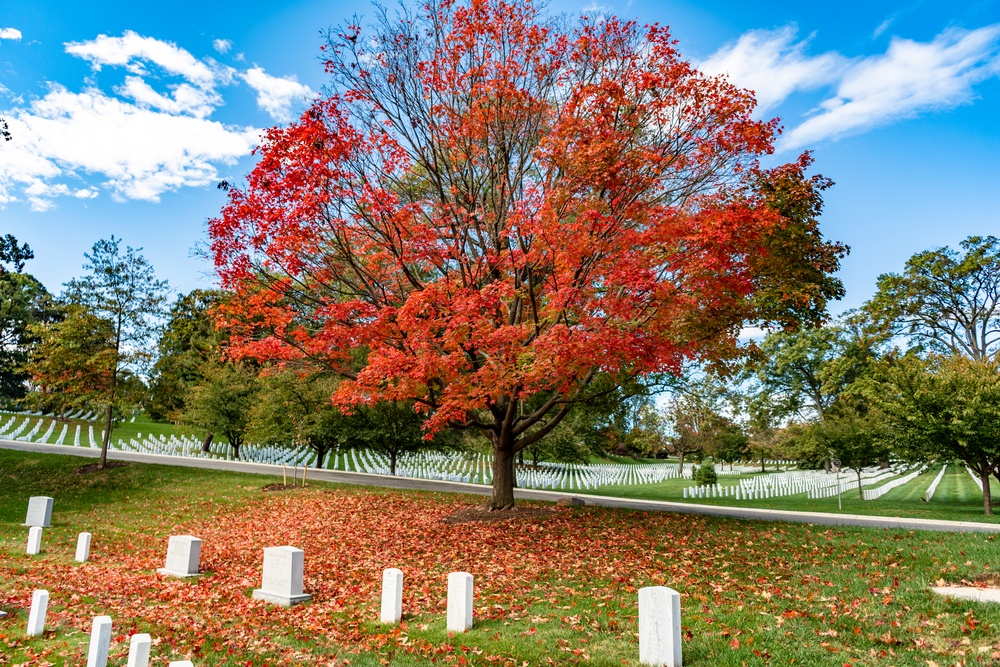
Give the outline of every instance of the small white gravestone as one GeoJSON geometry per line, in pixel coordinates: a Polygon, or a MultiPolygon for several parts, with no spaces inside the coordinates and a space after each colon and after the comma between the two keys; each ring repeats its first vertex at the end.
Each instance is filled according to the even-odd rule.
{"type": "Polygon", "coordinates": [[[33,592],[26,633],[30,636],[37,636],[43,634],[49,598],[49,594],[47,590],[38,589],[33,592]]]}
{"type": "Polygon", "coordinates": [[[447,631],[452,632],[465,632],[473,626],[473,590],[474,582],[473,575],[465,572],[454,572],[449,574],[448,581],[447,612],[447,631]]]}
{"type": "Polygon", "coordinates": [[[7,612],[0,610],[0,618],[3,618],[7,616],[7,612]]]}
{"type": "Polygon", "coordinates": [[[381,610],[380,619],[383,624],[395,624],[400,622],[401,618],[402,604],[403,572],[395,567],[383,570],[381,610]]]}
{"type": "Polygon", "coordinates": [[[193,662],[186,660],[181,661],[171,661],[167,667],[194,667],[193,662]]]}
{"type": "Polygon", "coordinates": [[[33,526],[29,530],[26,552],[29,555],[37,555],[40,553],[43,529],[37,526],[33,526]]]}
{"type": "Polygon", "coordinates": [[[165,567],[157,570],[159,574],[177,577],[191,577],[199,574],[199,567],[200,551],[202,542],[199,538],[189,535],[182,535],[169,537],[165,567]]]}
{"type": "Polygon", "coordinates": [[[78,537],[75,558],[76,562],[87,562],[89,558],[92,538],[92,534],[88,532],[81,532],[78,537]]]}
{"type": "Polygon", "coordinates": [[[29,502],[28,509],[25,523],[22,525],[29,526],[50,527],[51,521],[52,510],[54,499],[50,497],[30,497],[29,502]]]}
{"type": "Polygon", "coordinates": [[[300,549],[290,546],[264,548],[262,587],[253,591],[253,598],[288,607],[294,604],[310,600],[312,596],[303,592],[304,552],[300,549]]]}
{"type": "Polygon", "coordinates": [[[133,634],[130,639],[130,645],[127,664],[127,667],[148,667],[151,650],[151,636],[148,634],[133,634]]]}
{"type": "Polygon", "coordinates": [[[94,618],[90,640],[87,664],[87,667],[107,667],[111,636],[112,624],[112,619],[108,616],[99,616],[94,618]]]}
{"type": "Polygon", "coordinates": [[[641,588],[639,592],[639,663],[656,667],[682,667],[680,594],[674,590],[660,586],[641,588]]]}

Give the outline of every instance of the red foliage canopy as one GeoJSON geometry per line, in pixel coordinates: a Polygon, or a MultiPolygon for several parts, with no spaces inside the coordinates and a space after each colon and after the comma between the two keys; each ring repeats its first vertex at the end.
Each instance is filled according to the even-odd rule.
{"type": "MultiPolygon", "coordinates": [[[[383,399],[413,400],[430,414],[430,431],[449,425],[479,427],[492,438],[496,454],[512,454],[544,436],[600,376],[618,380],[678,369],[688,359],[719,358],[734,354],[739,327],[762,316],[754,299],[776,230],[789,222],[761,193],[758,157],[771,151],[777,123],[753,120],[754,95],[719,78],[705,77],[680,57],[666,29],[611,18],[583,19],[572,30],[542,16],[530,0],[443,0],[399,19],[384,14],[370,34],[353,25],[329,35],[327,67],[337,93],[315,102],[297,123],[270,130],[245,189],[230,189],[228,205],[208,225],[221,285],[236,294],[221,314],[235,355],[326,368],[346,378],[333,398],[343,406],[383,399]],[[523,410],[522,401],[541,395],[537,409],[523,410]]],[[[795,285],[788,303],[801,302],[808,285],[795,285]]],[[[790,167],[801,181],[807,158],[790,167]]]]}

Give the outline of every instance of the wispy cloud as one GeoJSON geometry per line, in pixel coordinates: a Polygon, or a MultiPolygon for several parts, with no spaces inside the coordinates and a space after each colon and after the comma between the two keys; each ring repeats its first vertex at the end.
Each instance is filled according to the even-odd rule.
{"type": "Polygon", "coordinates": [[[795,28],[791,26],[771,31],[751,31],[719,50],[699,66],[708,73],[727,74],[733,82],[756,92],[759,114],[770,112],[798,92],[809,90],[825,91],[819,104],[799,122],[785,117],[787,128],[779,144],[780,150],[795,150],[818,142],[868,130],[881,125],[929,111],[952,108],[975,98],[975,85],[1000,73],[1000,24],[970,31],[950,27],[928,43],[893,37],[885,53],[853,59],[834,51],[811,56],[808,51],[809,40],[797,40],[795,28]]]}
{"type": "Polygon", "coordinates": [[[0,40],[6,39],[7,40],[22,40],[22,34],[20,30],[13,28],[0,28],[0,40]]]}
{"type": "Polygon", "coordinates": [[[228,53],[231,49],[233,45],[232,41],[227,39],[216,39],[212,41],[213,47],[218,53],[223,54],[228,53]]]}
{"type": "Polygon", "coordinates": [[[887,18],[878,25],[873,32],[872,37],[874,39],[876,39],[882,35],[891,25],[895,21],[896,15],[894,14],[887,18]]]}
{"type": "Polygon", "coordinates": [[[765,113],[782,103],[788,96],[797,91],[819,88],[835,81],[846,60],[842,55],[830,52],[814,56],[806,55],[809,40],[797,40],[797,30],[793,25],[775,30],[756,30],[745,33],[734,43],[727,44],[700,65],[700,69],[710,74],[724,74],[741,86],[752,90],[756,93],[758,114],[765,113]]]}
{"type": "Polygon", "coordinates": [[[307,86],[298,82],[294,77],[281,78],[268,75],[261,67],[255,67],[244,72],[242,76],[246,82],[257,94],[257,103],[260,108],[265,111],[278,121],[289,121],[292,117],[292,105],[296,102],[301,102],[315,96],[314,92],[307,86]]]}
{"type": "Polygon", "coordinates": [[[949,29],[937,36],[933,41],[924,43],[893,37],[886,54],[860,59],[844,72],[835,94],[821,102],[816,113],[786,134],[782,146],[791,150],[818,141],[858,132],[902,118],[911,117],[923,111],[952,108],[973,100],[975,84],[1000,73],[1000,53],[998,49],[1000,25],[971,30],[949,29]]]}
{"type": "Polygon", "coordinates": [[[123,66],[136,73],[141,74],[145,73],[143,61],[156,64],[170,74],[177,75],[203,88],[211,88],[215,83],[217,74],[208,64],[195,58],[192,54],[172,43],[149,37],[143,37],[132,31],[126,31],[122,37],[112,37],[101,34],[94,40],[66,43],[66,53],[80,57],[90,62],[96,70],[106,65],[123,66]]]}

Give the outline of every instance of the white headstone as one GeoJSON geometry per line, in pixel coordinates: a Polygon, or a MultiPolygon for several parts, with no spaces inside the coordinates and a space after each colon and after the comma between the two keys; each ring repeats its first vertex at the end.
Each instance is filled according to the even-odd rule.
{"type": "Polygon", "coordinates": [[[447,631],[452,632],[465,632],[473,626],[473,575],[465,572],[454,572],[449,574],[448,581],[447,612],[447,631]]]}
{"type": "Polygon", "coordinates": [[[130,645],[128,657],[127,667],[148,667],[151,650],[151,636],[148,634],[133,634],[130,639],[130,645]]]}
{"type": "Polygon", "coordinates": [[[90,550],[92,538],[92,534],[88,532],[81,532],[78,537],[75,558],[76,562],[87,562],[89,559],[90,550]]]}
{"type": "Polygon", "coordinates": [[[44,632],[44,628],[49,598],[49,594],[47,590],[38,589],[33,592],[26,633],[30,636],[35,636],[40,635],[44,632]]]}
{"type": "Polygon", "coordinates": [[[112,625],[112,619],[108,616],[98,616],[93,619],[93,623],[88,654],[87,667],[106,667],[108,659],[110,645],[112,625]]]}
{"type": "Polygon", "coordinates": [[[29,555],[37,555],[40,553],[43,529],[38,526],[32,526],[29,530],[26,552],[29,555]]]}
{"type": "Polygon", "coordinates": [[[53,502],[53,498],[49,497],[30,497],[26,519],[24,526],[29,526],[50,527],[53,502]]]}
{"type": "Polygon", "coordinates": [[[400,622],[401,618],[402,604],[403,572],[396,568],[388,568],[383,571],[382,588],[381,613],[380,618],[381,622],[387,624],[395,624],[400,622]]]}
{"type": "Polygon", "coordinates": [[[194,667],[193,662],[186,660],[181,661],[171,661],[167,667],[194,667]]]}
{"type": "Polygon", "coordinates": [[[7,616],[7,612],[0,610],[0,618],[3,618],[7,616]]]}
{"type": "Polygon", "coordinates": [[[303,592],[304,552],[300,549],[290,546],[264,548],[262,587],[253,591],[253,598],[288,607],[294,604],[310,600],[312,596],[303,592]]]}
{"type": "Polygon", "coordinates": [[[182,535],[169,537],[165,567],[157,570],[160,574],[177,577],[187,577],[199,575],[199,568],[200,550],[202,541],[198,538],[190,535],[182,535]]]}
{"type": "Polygon", "coordinates": [[[660,586],[641,588],[639,592],[639,663],[656,667],[682,667],[680,594],[672,589],[660,586]]]}

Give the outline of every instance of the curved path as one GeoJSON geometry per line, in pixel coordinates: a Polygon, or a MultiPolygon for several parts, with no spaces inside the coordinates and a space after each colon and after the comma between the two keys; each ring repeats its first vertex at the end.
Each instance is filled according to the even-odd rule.
{"type": "MultiPolygon", "coordinates": [[[[577,492],[515,489],[516,498],[553,502],[571,496],[583,500],[587,505],[693,514],[762,521],[779,521],[825,525],[952,532],[971,532],[1000,533],[1000,524],[958,521],[870,516],[704,505],[581,494],[577,492]]],[[[310,468],[306,479],[360,485],[482,495],[490,495],[491,488],[483,485],[310,468]]],[[[278,476],[282,475],[282,467],[278,465],[114,451],[109,451],[108,459],[278,476]]],[[[101,450],[94,448],[43,444],[0,439],[0,448],[30,452],[97,458],[101,450]]]]}

